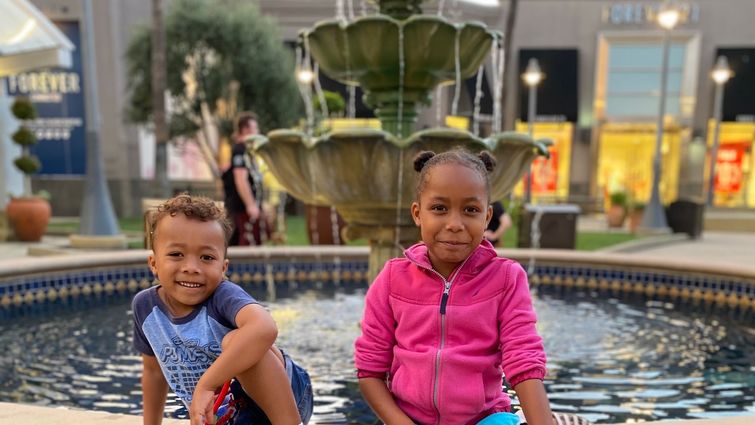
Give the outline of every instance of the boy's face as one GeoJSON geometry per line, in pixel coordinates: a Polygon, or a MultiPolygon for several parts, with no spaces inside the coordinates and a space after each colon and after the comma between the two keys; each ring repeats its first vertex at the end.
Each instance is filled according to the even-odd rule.
{"type": "Polygon", "coordinates": [[[174,315],[180,317],[190,313],[194,307],[207,299],[215,290],[223,278],[228,266],[228,261],[225,257],[225,236],[222,226],[216,221],[200,221],[179,213],[175,216],[166,216],[157,223],[154,235],[153,252],[147,260],[151,270],[161,283],[161,289],[157,292],[174,315]]]}
{"type": "Polygon", "coordinates": [[[450,163],[436,166],[428,172],[419,201],[412,204],[411,211],[416,225],[420,227],[421,238],[428,248],[428,254],[434,269],[447,278],[456,266],[467,258],[482,241],[484,231],[492,215],[492,209],[489,205],[484,179],[475,171],[459,164],[450,163]]]}

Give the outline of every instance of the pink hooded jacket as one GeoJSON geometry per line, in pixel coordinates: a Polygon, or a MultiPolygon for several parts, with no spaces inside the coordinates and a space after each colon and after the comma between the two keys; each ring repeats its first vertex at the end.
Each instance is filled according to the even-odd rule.
{"type": "Polygon", "coordinates": [[[355,341],[355,363],[361,377],[390,377],[389,388],[399,408],[419,424],[474,424],[489,414],[510,410],[510,399],[502,391],[502,371],[513,387],[524,380],[544,378],[546,361],[541,338],[535,330],[536,316],[532,307],[526,275],[521,266],[514,261],[498,257],[489,242],[483,241],[461,265],[446,280],[432,268],[425,245],[420,243],[406,249],[405,258],[389,260],[368,291],[362,325],[362,335],[355,341]]]}

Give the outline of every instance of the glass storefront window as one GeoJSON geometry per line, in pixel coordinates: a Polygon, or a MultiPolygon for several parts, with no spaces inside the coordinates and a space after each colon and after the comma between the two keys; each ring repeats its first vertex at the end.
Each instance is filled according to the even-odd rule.
{"type": "MultiPolygon", "coordinates": [[[[617,43],[609,45],[606,96],[606,116],[611,119],[651,117],[657,114],[659,101],[662,57],[662,46],[659,42],[655,44],[641,43],[617,43]]],[[[686,45],[682,44],[671,44],[669,54],[668,79],[666,93],[666,114],[677,117],[680,112],[680,96],[683,77],[683,69],[686,45]]]]}

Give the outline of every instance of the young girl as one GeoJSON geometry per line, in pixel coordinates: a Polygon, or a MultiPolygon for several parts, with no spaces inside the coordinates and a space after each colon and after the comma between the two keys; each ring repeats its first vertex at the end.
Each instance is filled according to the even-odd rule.
{"type": "Polygon", "coordinates": [[[438,154],[423,151],[415,158],[414,167],[420,174],[411,212],[416,225],[420,227],[422,241],[405,251],[406,258],[394,259],[387,263],[367,293],[361,335],[355,343],[355,359],[361,391],[370,406],[385,424],[475,424],[479,422],[517,424],[518,416],[511,414],[510,398],[502,392],[502,372],[517,394],[529,425],[552,425],[552,416],[542,381],[546,370],[542,340],[535,330],[536,317],[532,307],[526,274],[518,263],[498,256],[483,234],[491,217],[489,172],[494,168],[494,159],[485,151],[477,157],[459,149],[438,154]]]}

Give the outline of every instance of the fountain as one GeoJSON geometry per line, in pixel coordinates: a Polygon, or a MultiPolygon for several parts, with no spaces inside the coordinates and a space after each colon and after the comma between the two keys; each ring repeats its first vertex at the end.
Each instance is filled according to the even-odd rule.
{"type": "Polygon", "coordinates": [[[388,259],[401,255],[401,249],[419,239],[409,211],[417,181],[410,159],[421,150],[440,152],[461,146],[472,152],[490,150],[499,163],[491,177],[493,199],[501,199],[512,189],[530,163],[539,155],[547,155],[546,147],[525,134],[501,133],[482,139],[466,131],[439,127],[413,133],[418,107],[430,104],[432,93],[436,86],[456,83],[458,92],[462,80],[477,75],[484,60],[500,39],[500,35],[478,22],[452,23],[442,16],[421,14],[422,0],[376,0],[380,12],[348,21],[342,13],[336,19],[319,22],[312,28],[300,32],[307,67],[310,56],[316,60],[319,71],[344,84],[363,87],[365,104],[373,108],[382,125],[382,130],[362,128],[334,131],[317,138],[296,130],[276,130],[251,142],[250,148],[264,159],[272,172],[290,194],[309,204],[334,206],[346,222],[344,239],[367,238],[370,244],[369,277],[374,277],[388,259]]]}

